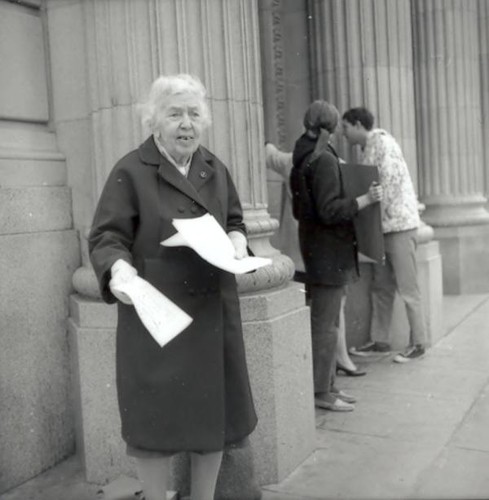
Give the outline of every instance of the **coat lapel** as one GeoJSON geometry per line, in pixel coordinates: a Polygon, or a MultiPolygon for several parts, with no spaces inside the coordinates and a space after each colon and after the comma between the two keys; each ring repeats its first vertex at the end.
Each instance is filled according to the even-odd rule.
{"type": "Polygon", "coordinates": [[[203,155],[200,152],[200,147],[194,154],[189,172],[188,179],[181,175],[175,167],[164,157],[160,153],[156,145],[152,136],[139,147],[139,154],[142,161],[147,164],[158,165],[158,173],[160,177],[175,188],[194,200],[209,211],[208,207],[197,191],[214,175],[213,167],[206,162],[203,155]]]}
{"type": "Polygon", "coordinates": [[[212,157],[208,151],[200,146],[194,154],[188,176],[188,180],[194,187],[199,192],[203,186],[213,178],[214,174],[214,168],[211,163],[212,157]]]}

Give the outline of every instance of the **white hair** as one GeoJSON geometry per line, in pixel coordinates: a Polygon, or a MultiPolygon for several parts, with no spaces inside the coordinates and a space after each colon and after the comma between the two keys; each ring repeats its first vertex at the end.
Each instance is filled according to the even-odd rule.
{"type": "Polygon", "coordinates": [[[168,100],[173,96],[180,94],[192,94],[199,98],[204,128],[211,124],[211,114],[206,99],[206,90],[200,79],[192,75],[186,74],[177,74],[179,75],[160,76],[152,83],[147,101],[142,107],[142,123],[153,133],[156,131],[159,115],[166,105],[168,100]]]}

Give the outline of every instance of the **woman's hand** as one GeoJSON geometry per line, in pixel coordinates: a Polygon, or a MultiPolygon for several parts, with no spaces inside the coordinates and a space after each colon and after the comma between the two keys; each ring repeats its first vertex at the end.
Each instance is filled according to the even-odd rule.
{"type": "Polygon", "coordinates": [[[377,182],[373,182],[370,186],[369,188],[368,195],[371,202],[372,203],[378,202],[382,201],[383,197],[383,187],[377,182]]]}
{"type": "Polygon", "coordinates": [[[118,285],[127,283],[132,279],[138,274],[136,269],[128,263],[122,259],[118,259],[111,267],[111,279],[109,283],[109,287],[113,295],[124,304],[129,305],[133,304],[130,298],[125,294],[121,292],[116,289],[118,285]]]}
{"type": "Polygon", "coordinates": [[[235,259],[242,259],[248,256],[247,245],[247,240],[243,233],[239,231],[231,231],[228,235],[234,247],[235,251],[235,259]]]}
{"type": "Polygon", "coordinates": [[[381,185],[377,182],[373,182],[370,186],[368,192],[356,198],[358,204],[359,210],[361,210],[366,207],[374,203],[379,202],[383,199],[383,189],[381,185]]]}

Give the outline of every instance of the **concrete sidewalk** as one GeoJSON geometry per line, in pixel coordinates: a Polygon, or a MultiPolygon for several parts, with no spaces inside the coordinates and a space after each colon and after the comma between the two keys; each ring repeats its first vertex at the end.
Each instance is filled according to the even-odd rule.
{"type": "Polygon", "coordinates": [[[367,376],[359,378],[338,378],[338,386],[359,399],[354,413],[334,413],[318,410],[316,414],[317,428],[317,450],[281,484],[264,487],[264,500],[357,499],[489,499],[489,296],[450,296],[444,298],[444,321],[448,334],[422,359],[401,366],[392,362],[393,355],[376,357],[361,365],[368,370],[367,376]]]}
{"type": "MultiPolygon", "coordinates": [[[[263,500],[362,499],[489,499],[489,326],[489,295],[444,297],[444,318],[447,335],[422,359],[403,365],[392,364],[392,356],[377,356],[361,363],[368,371],[367,376],[358,378],[338,377],[338,386],[359,398],[354,413],[334,413],[318,410],[316,414],[317,430],[317,449],[303,464],[281,483],[263,487],[263,500]]],[[[85,483],[78,460],[72,458],[12,491],[1,496],[1,500],[94,500],[99,487],[85,483]]]]}

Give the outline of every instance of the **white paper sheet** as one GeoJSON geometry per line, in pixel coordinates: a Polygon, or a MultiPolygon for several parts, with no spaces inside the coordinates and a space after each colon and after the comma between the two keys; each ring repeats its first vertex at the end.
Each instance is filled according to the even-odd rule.
{"type": "Polygon", "coordinates": [[[226,233],[213,216],[208,213],[200,217],[187,219],[173,219],[172,222],[178,233],[160,243],[164,246],[189,246],[201,257],[208,262],[219,268],[234,274],[243,274],[271,264],[271,259],[260,257],[246,257],[242,259],[236,259],[234,246],[226,233]]]}
{"type": "Polygon", "coordinates": [[[158,344],[163,347],[191,324],[192,318],[147,281],[137,276],[136,276],[129,281],[119,285],[114,289],[127,295],[131,299],[138,314],[143,324],[158,344]]]}

